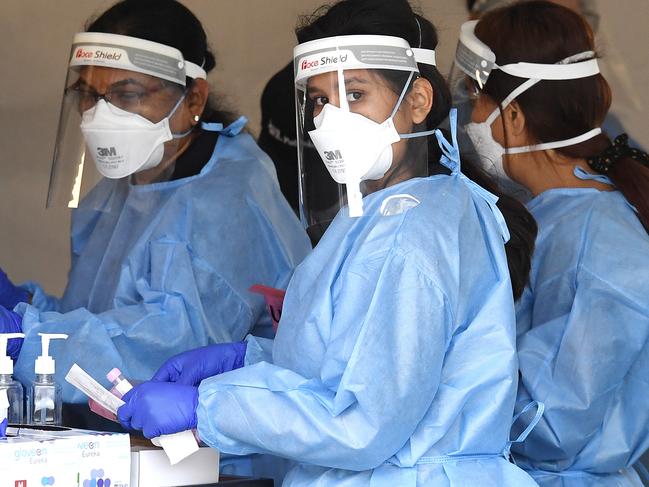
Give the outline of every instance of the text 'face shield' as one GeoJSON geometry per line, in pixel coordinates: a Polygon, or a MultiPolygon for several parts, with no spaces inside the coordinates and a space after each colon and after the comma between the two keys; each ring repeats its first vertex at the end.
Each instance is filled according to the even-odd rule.
{"type": "Polygon", "coordinates": [[[400,181],[426,175],[427,155],[425,138],[405,140],[399,135],[413,133],[416,129],[402,102],[418,73],[414,52],[403,39],[384,36],[342,36],[309,42],[295,47],[295,74],[301,215],[308,229],[325,228],[342,207],[347,206],[348,216],[363,216],[363,197],[400,181]],[[416,145],[420,150],[415,154],[412,150],[416,145]]]}

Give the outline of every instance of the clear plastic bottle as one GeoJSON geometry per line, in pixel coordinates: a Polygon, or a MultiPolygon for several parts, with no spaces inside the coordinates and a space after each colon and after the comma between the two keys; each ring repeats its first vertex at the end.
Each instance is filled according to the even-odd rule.
{"type": "Polygon", "coordinates": [[[9,334],[0,334],[0,391],[5,390],[8,403],[6,415],[9,423],[16,424],[20,424],[23,422],[24,410],[24,390],[21,383],[13,379],[13,361],[6,353],[8,340],[14,338],[24,338],[24,334],[20,333],[11,333],[9,334]]]}
{"type": "Polygon", "coordinates": [[[61,411],[62,405],[62,392],[61,385],[55,382],[54,378],[55,368],[55,362],[53,358],[48,355],[49,343],[51,339],[67,339],[67,335],[63,334],[53,334],[39,333],[42,340],[42,355],[38,357],[35,362],[35,367],[36,379],[31,384],[28,397],[28,423],[36,425],[60,425],[62,421],[61,411]]]}

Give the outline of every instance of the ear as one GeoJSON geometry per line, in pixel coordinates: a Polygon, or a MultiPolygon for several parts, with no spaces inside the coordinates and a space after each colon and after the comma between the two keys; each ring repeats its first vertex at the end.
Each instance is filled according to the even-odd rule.
{"type": "Polygon", "coordinates": [[[195,116],[201,117],[207,103],[209,92],[209,85],[205,79],[195,79],[186,96],[186,101],[192,125],[197,123],[195,116]]]}
{"type": "Polygon", "coordinates": [[[504,111],[504,119],[506,132],[511,139],[520,139],[526,134],[526,119],[523,111],[517,101],[513,101],[504,111]]]}
{"type": "Polygon", "coordinates": [[[406,97],[406,102],[409,106],[413,121],[413,124],[419,124],[423,122],[431,111],[433,103],[434,93],[431,83],[427,79],[420,77],[414,81],[412,88],[406,97]]]}

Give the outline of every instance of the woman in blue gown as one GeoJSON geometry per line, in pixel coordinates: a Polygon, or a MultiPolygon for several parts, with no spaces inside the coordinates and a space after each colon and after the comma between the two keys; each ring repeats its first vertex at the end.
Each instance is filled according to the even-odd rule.
{"type": "MultiPolygon", "coordinates": [[[[62,379],[74,362],[101,381],[114,366],[133,379],[148,379],[165,360],[182,351],[213,343],[242,340],[255,325],[270,325],[262,298],[247,291],[255,283],[285,288],[295,267],[310,250],[309,239],[280,192],[272,162],[243,130],[245,119],[236,120],[209,102],[206,75],[216,65],[200,22],[189,10],[174,0],[125,0],[114,5],[88,25],[87,32],[75,35],[61,121],[53,183],[63,181],[64,168],[75,163],[72,148],[86,155],[82,187],[91,179],[89,170],[96,166],[102,177],[80,202],[72,217],[71,244],[72,264],[63,298],[49,296],[34,282],[19,288],[4,280],[10,290],[0,314],[0,325],[13,325],[26,334],[15,368],[17,378],[26,383],[34,378],[34,360],[40,353],[40,333],[67,333],[69,338],[51,347],[57,361],[56,380],[62,385],[65,403],[85,402],[85,397],[62,379]]],[[[49,195],[70,198],[70,186],[49,195]]],[[[14,339],[12,354],[17,357],[20,344],[14,339]]]]}
{"type": "MultiPolygon", "coordinates": [[[[492,51],[496,65],[478,92],[468,133],[476,133],[476,148],[497,157],[488,162],[505,170],[503,175],[524,186],[533,196],[528,206],[539,227],[529,284],[517,306],[517,341],[520,366],[518,409],[533,399],[545,403],[544,416],[525,442],[512,447],[516,463],[530,473],[540,485],[549,487],[642,486],[632,466],[649,446],[649,389],[646,382],[649,371],[649,234],[649,155],[629,147],[624,134],[612,141],[599,129],[611,103],[611,90],[597,67],[593,33],[584,19],[570,10],[546,1],[518,4],[486,14],[476,25],[463,27],[475,32],[466,45],[482,45],[481,53],[492,51]]],[[[468,85],[478,85],[468,69],[468,85]]]]}
{"type": "MultiPolygon", "coordinates": [[[[146,437],[197,427],[201,440],[227,454],[270,454],[297,462],[284,479],[284,485],[396,486],[443,485],[531,486],[536,484],[508,459],[510,425],[514,406],[518,368],[515,347],[514,297],[505,247],[507,241],[517,282],[524,282],[535,226],[521,206],[506,198],[500,202],[512,227],[508,227],[494,195],[462,174],[454,131],[448,141],[440,132],[432,133],[449,112],[450,93],[434,64],[436,33],[430,22],[414,13],[406,1],[345,0],[327,9],[297,33],[301,43],[295,50],[296,82],[301,141],[310,137],[345,201],[314,250],[296,270],[288,288],[275,342],[249,337],[245,349],[223,345],[192,351],[169,360],[151,381],[137,387],[127,395],[118,416],[125,426],[143,430],[146,437]]],[[[314,226],[331,212],[332,203],[313,202],[303,190],[303,216],[314,226]]],[[[301,160],[303,178],[309,178],[309,161],[301,160]]]]}

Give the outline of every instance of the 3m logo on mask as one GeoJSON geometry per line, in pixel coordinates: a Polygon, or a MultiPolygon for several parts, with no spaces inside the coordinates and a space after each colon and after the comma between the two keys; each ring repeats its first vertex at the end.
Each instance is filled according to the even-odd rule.
{"type": "Polygon", "coordinates": [[[335,150],[333,151],[324,151],[324,156],[327,161],[338,161],[343,160],[342,154],[341,154],[340,150],[335,150]]]}
{"type": "Polygon", "coordinates": [[[117,152],[115,147],[98,147],[97,149],[97,153],[98,157],[104,157],[117,156],[117,152]]]}

